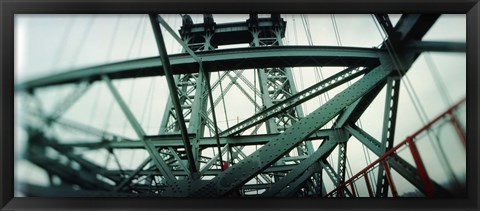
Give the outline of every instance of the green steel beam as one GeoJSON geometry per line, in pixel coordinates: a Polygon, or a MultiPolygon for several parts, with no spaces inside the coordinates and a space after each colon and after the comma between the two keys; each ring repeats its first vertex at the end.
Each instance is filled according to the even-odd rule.
{"type": "Polygon", "coordinates": [[[170,92],[170,97],[172,100],[177,116],[176,121],[177,119],[179,125],[186,152],[187,157],[189,166],[188,170],[193,174],[197,172],[195,162],[192,151],[192,146],[189,139],[187,129],[180,104],[177,90],[173,76],[171,73],[171,68],[170,63],[161,31],[158,21],[162,18],[158,18],[158,15],[151,14],[149,15],[152,28],[154,33],[157,46],[160,56],[161,63],[164,71],[170,92]]]}
{"type": "MultiPolygon", "coordinates": [[[[88,174],[87,172],[101,172],[102,167],[94,163],[87,160],[80,155],[73,152],[71,148],[65,147],[58,143],[55,139],[49,138],[45,136],[40,132],[35,132],[31,131],[30,134],[35,134],[30,137],[29,144],[29,148],[38,149],[42,146],[45,150],[45,147],[50,147],[62,155],[66,157],[71,161],[73,161],[80,165],[80,166],[83,171],[83,173],[88,174]]],[[[40,157],[30,160],[34,161],[36,159],[43,160],[47,159],[47,160],[52,159],[43,154],[38,152],[37,150],[32,153],[40,157]]],[[[62,166],[63,172],[71,170],[64,169],[69,166],[66,166],[58,161],[53,159],[50,161],[52,165],[58,165],[62,166]]],[[[113,182],[117,182],[117,181],[105,174],[99,173],[99,175],[103,176],[113,181],[113,182]]],[[[83,175],[86,176],[92,176],[93,179],[97,177],[94,175],[83,175]]],[[[110,184],[104,183],[104,187],[109,185],[110,184]]],[[[48,169],[54,168],[49,166],[48,169]]],[[[45,164],[48,166],[48,163],[45,164]]],[[[72,170],[75,172],[76,170],[72,170]]],[[[63,178],[68,179],[69,178],[63,178]]]]}
{"type": "MultiPolygon", "coordinates": [[[[338,129],[329,137],[328,141],[324,141],[317,150],[306,159],[299,164],[291,171],[284,177],[278,181],[270,188],[261,195],[267,197],[273,197],[289,185],[289,184],[300,176],[310,168],[314,169],[318,161],[327,157],[335,147],[339,144],[345,143],[348,140],[349,136],[344,129],[338,129]]],[[[308,175],[308,177],[303,177],[306,179],[311,175],[308,175]]],[[[315,172],[311,172],[312,174],[315,172]]]]}
{"type": "Polygon", "coordinates": [[[318,173],[321,169],[317,162],[306,169],[295,181],[291,183],[279,193],[275,194],[275,197],[294,197],[294,195],[301,187],[314,173],[318,173]]]}
{"type": "MultiPolygon", "coordinates": [[[[383,49],[348,47],[318,46],[264,46],[266,47],[256,48],[249,47],[245,48],[225,49],[202,52],[195,54],[201,59],[204,66],[209,72],[222,71],[226,71],[234,69],[248,69],[270,67],[341,66],[374,66],[379,64],[379,57],[388,53],[383,49]]],[[[162,76],[166,74],[161,70],[162,64],[159,57],[150,57],[84,68],[63,72],[45,77],[19,83],[16,88],[18,91],[53,85],[68,83],[75,83],[81,80],[95,81],[100,80],[102,75],[106,75],[112,79],[142,77],[157,76],[162,76]]],[[[177,74],[198,73],[199,65],[189,54],[183,53],[181,54],[169,55],[172,74],[177,74]]]]}
{"type": "MultiPolygon", "coordinates": [[[[74,147],[94,149],[102,148],[129,149],[140,149],[145,147],[140,140],[117,140],[115,141],[105,141],[92,143],[90,142],[78,142],[69,144],[67,143],[61,145],[65,147],[74,147]]],[[[276,134],[250,135],[240,136],[220,137],[220,144],[223,145],[228,144],[231,146],[259,145],[267,143],[271,139],[280,134],[276,134]]],[[[180,135],[160,135],[158,136],[146,136],[144,141],[151,142],[156,148],[161,147],[183,147],[183,143],[180,135]]],[[[324,139],[333,133],[333,129],[321,129],[305,140],[311,140],[324,139]]],[[[203,148],[216,146],[216,141],[214,137],[206,137],[198,139],[199,147],[203,148]]],[[[190,134],[191,139],[195,138],[195,135],[190,134]]]]}
{"type": "Polygon", "coordinates": [[[126,117],[128,121],[131,125],[139,139],[144,139],[142,138],[146,135],[142,127],[138,121],[136,119],[134,115],[130,110],[128,106],[124,101],[118,91],[114,86],[112,82],[108,76],[103,76],[102,78],[111,92],[114,98],[117,102],[126,117]]]}
{"type": "Polygon", "coordinates": [[[25,158],[34,164],[40,167],[46,171],[50,173],[58,176],[65,182],[78,185],[83,188],[88,189],[98,189],[110,191],[115,187],[97,178],[91,168],[86,168],[80,173],[76,170],[69,166],[60,162],[56,159],[50,158],[44,155],[44,151],[38,152],[40,147],[44,148],[44,146],[30,145],[28,151],[29,154],[25,158]]]}
{"type": "Polygon", "coordinates": [[[55,108],[53,113],[48,117],[50,121],[54,121],[61,117],[77,100],[81,98],[81,97],[90,87],[90,83],[86,81],[84,81],[79,83],[75,89],[62,100],[60,102],[55,108]]]}
{"type": "Polygon", "coordinates": [[[439,17],[441,15],[435,14],[403,14],[397,23],[394,28],[399,35],[399,40],[402,42],[413,40],[420,40],[428,31],[433,25],[439,17]]]}
{"type": "MultiPolygon", "coordinates": [[[[119,171],[121,170],[106,170],[104,169],[98,172],[100,173],[114,179],[122,178],[121,177],[122,174],[137,176],[162,176],[162,173],[156,169],[144,169],[140,170],[136,169],[119,171]]],[[[278,173],[286,173],[292,170],[296,167],[296,164],[288,164],[284,165],[279,165],[271,166],[264,170],[261,174],[278,173]]],[[[203,172],[202,176],[216,176],[223,171],[220,169],[208,169],[203,172]]],[[[182,170],[172,170],[172,173],[176,176],[188,176],[186,172],[182,170]]],[[[151,159],[147,158],[144,162],[148,163],[151,159]]],[[[129,178],[124,178],[127,179],[129,178]]]]}
{"type": "Polygon", "coordinates": [[[407,49],[418,53],[431,51],[436,52],[455,52],[459,53],[466,52],[466,43],[464,42],[452,42],[432,41],[410,41],[405,46],[407,49]]]}
{"type": "Polygon", "coordinates": [[[334,169],[331,165],[326,159],[323,159],[320,161],[319,162],[321,166],[327,173],[327,174],[330,178],[334,185],[336,186],[340,185],[340,178],[338,174],[336,173],[334,169]]]}
{"type": "MultiPolygon", "coordinates": [[[[121,182],[116,185],[113,191],[115,192],[119,191],[127,185],[135,176],[136,175],[138,175],[147,164],[152,161],[151,157],[147,157],[135,170],[127,173],[126,177],[121,182]]],[[[120,171],[118,174],[126,173],[125,171],[120,171]]]]}
{"type": "MultiPolygon", "coordinates": [[[[420,191],[425,192],[420,178],[417,169],[396,154],[392,154],[391,159],[387,159],[388,164],[403,177],[413,185],[420,191]]],[[[377,140],[361,129],[355,125],[346,125],[345,128],[356,138],[369,149],[373,152],[378,156],[381,156],[383,153],[381,146],[381,142],[377,140]]],[[[435,181],[431,181],[435,188],[437,192],[444,196],[451,196],[450,192],[441,186],[436,183],[435,181]]]]}
{"type": "MultiPolygon", "coordinates": [[[[327,157],[332,150],[337,146],[338,142],[332,140],[328,140],[318,149],[306,159],[299,164],[291,171],[287,175],[276,182],[260,196],[264,197],[272,197],[285,188],[293,181],[306,172],[310,171],[316,167],[315,163],[320,159],[327,157]]],[[[305,179],[315,172],[310,172],[312,173],[303,179],[305,179]]]]}
{"type": "MultiPolygon", "coordinates": [[[[338,144],[338,150],[337,173],[339,174],[340,182],[341,183],[343,183],[345,180],[346,172],[347,146],[347,142],[343,142],[338,144]]],[[[348,137],[347,138],[348,140],[348,137]]]]}
{"type": "Polygon", "coordinates": [[[229,136],[237,134],[247,129],[265,121],[270,118],[278,114],[296,106],[330,90],[360,75],[370,71],[371,69],[367,68],[362,70],[357,67],[351,67],[353,68],[348,68],[306,89],[301,91],[287,99],[268,108],[241,122],[236,125],[231,127],[220,134],[222,136],[229,136]]]}
{"type": "MultiPolygon", "coordinates": [[[[319,162],[321,166],[327,173],[334,185],[337,186],[341,184],[339,175],[334,169],[331,165],[326,159],[323,159],[320,161],[319,162]]],[[[349,190],[345,188],[344,190],[347,195],[351,196],[352,194],[349,190]]],[[[326,194],[329,193],[325,191],[322,193],[326,194]]]]}
{"type": "MultiPolygon", "coordinates": [[[[132,139],[113,133],[106,131],[101,130],[69,119],[63,118],[55,120],[55,123],[62,127],[81,132],[95,136],[99,137],[103,140],[102,141],[97,144],[105,143],[111,143],[108,141],[113,141],[124,142],[133,141],[132,139]]],[[[82,145],[80,141],[75,143],[82,145]]],[[[91,143],[90,141],[90,144],[96,144],[98,143],[91,143]]],[[[88,143],[85,145],[89,145],[88,143]]],[[[64,144],[67,145],[69,144],[64,144]]]]}
{"type": "Polygon", "coordinates": [[[191,178],[192,177],[191,173],[188,168],[180,157],[176,151],[172,147],[168,147],[170,155],[171,153],[175,159],[178,163],[179,166],[186,172],[187,176],[191,178]]]}
{"type": "Polygon", "coordinates": [[[138,122],[133,114],[116,89],[113,85],[111,81],[107,76],[102,76],[112,94],[119,105],[122,111],[126,116],[128,121],[131,125],[135,131],[138,137],[141,141],[145,148],[153,159],[154,162],[157,167],[162,173],[168,183],[171,184],[175,182],[176,180],[175,176],[171,172],[168,166],[165,162],[160,156],[153,144],[149,142],[144,140],[145,133],[139,122],[138,122]]]}
{"type": "Polygon", "coordinates": [[[353,104],[349,106],[340,114],[338,118],[335,122],[334,124],[334,128],[341,128],[348,124],[357,122],[357,121],[365,111],[368,107],[378,95],[385,85],[386,81],[383,81],[361,98],[359,99],[353,104]]]}
{"type": "MultiPolygon", "coordinates": [[[[64,186],[59,186],[47,187],[29,183],[24,182],[16,183],[16,186],[20,192],[24,193],[28,197],[48,197],[46,198],[53,197],[59,198],[70,197],[139,197],[139,194],[129,193],[118,193],[102,190],[77,190],[72,187],[64,186]]],[[[146,197],[148,196],[152,196],[154,195],[142,194],[141,195],[146,197]]]]}
{"type": "MultiPolygon", "coordinates": [[[[228,144],[224,146],[223,149],[220,150],[220,153],[218,153],[208,161],[204,167],[200,170],[200,174],[203,175],[219,160],[220,156],[226,153],[229,146],[228,144]]],[[[219,164],[222,165],[222,163],[219,164]]]]}
{"type": "Polygon", "coordinates": [[[183,48],[196,62],[200,63],[202,62],[201,60],[179,36],[176,33],[164,20],[160,15],[156,15],[155,19],[169,32],[172,36],[183,48]]]}
{"type": "Polygon", "coordinates": [[[279,135],[241,161],[220,174],[216,177],[205,184],[196,186],[191,190],[180,193],[175,193],[167,189],[164,196],[198,196],[209,197],[220,196],[243,184],[257,174],[261,172],[295,146],[300,142],[322,127],[333,118],[347,106],[354,102],[386,78],[390,72],[388,67],[376,68],[349,87],[324,104],[304,118],[295,123],[292,127],[287,128],[285,132],[279,135]]]}
{"type": "MultiPolygon", "coordinates": [[[[384,153],[393,147],[397,114],[398,104],[399,103],[400,79],[399,77],[389,77],[387,81],[386,93],[384,111],[383,128],[381,142],[381,148],[384,153]]],[[[375,193],[379,196],[386,197],[388,196],[388,188],[389,188],[387,176],[384,171],[385,170],[383,165],[380,165],[378,169],[377,189],[375,193]]]]}
{"type": "MultiPolygon", "coordinates": [[[[305,66],[313,60],[317,63],[334,66],[338,63],[352,63],[355,61],[370,65],[377,65],[379,58],[386,54],[385,49],[375,50],[376,57],[364,57],[368,53],[365,51],[362,56],[353,56],[347,53],[337,57],[333,56],[334,52],[330,52],[331,56],[306,56],[305,54],[303,59],[298,59],[295,53],[284,55],[279,51],[284,49],[270,48],[265,53],[254,55],[260,51],[235,53],[244,49],[235,49],[231,51],[223,51],[232,54],[228,55],[221,55],[204,63],[212,71],[226,70],[227,66],[242,66],[248,68],[260,68],[264,65],[278,64],[280,67],[299,66],[305,66]],[[238,55],[244,53],[246,57],[241,59],[238,55]],[[220,58],[218,63],[215,61],[220,58]],[[312,59],[304,59],[306,57],[312,59]]],[[[240,144],[260,142],[266,145],[256,152],[231,168],[226,172],[219,172],[219,176],[213,180],[220,183],[207,182],[192,186],[192,190],[197,191],[192,194],[185,192],[179,194],[172,194],[172,189],[167,189],[165,196],[170,196],[189,195],[193,196],[198,195],[201,191],[208,190],[212,191],[211,195],[221,195],[236,186],[241,185],[242,182],[234,181],[234,178],[228,177],[240,177],[240,180],[245,181],[245,178],[256,174],[246,175],[241,172],[242,167],[249,173],[266,167],[268,162],[272,162],[286,152],[284,148],[274,145],[278,143],[287,143],[289,148],[293,142],[297,143],[302,140],[300,134],[293,130],[288,130],[283,133],[274,137],[269,137],[265,140],[256,141],[258,136],[249,137],[243,140],[248,140],[240,144]],[[225,184],[226,180],[232,180],[231,184],[225,184]],[[291,135],[284,135],[287,131],[291,135]],[[293,138],[291,134],[297,134],[293,138]],[[266,158],[268,154],[271,158],[266,158]],[[266,153],[267,149],[271,152],[266,153]],[[282,139],[291,139],[286,141],[282,139]],[[254,170],[249,168],[253,166],[254,170]]],[[[102,79],[106,81],[115,97],[115,90],[108,76],[112,78],[128,78],[138,73],[139,69],[144,71],[143,76],[161,75],[166,73],[155,70],[163,64],[156,61],[155,65],[150,60],[158,60],[158,58],[149,58],[141,60],[147,64],[141,64],[140,60],[130,61],[113,64],[109,64],[80,70],[73,73],[58,74],[54,76],[32,81],[19,85],[19,88],[30,89],[43,86],[73,82],[81,80],[93,81],[102,79]],[[96,72],[94,68],[103,70],[96,72]]],[[[411,57],[410,53],[418,53],[423,51],[432,50],[459,52],[465,51],[465,44],[459,43],[451,43],[447,46],[442,46],[442,43],[436,42],[426,42],[418,41],[424,35],[437,19],[438,15],[404,15],[394,29],[400,33],[404,45],[408,52],[404,53],[405,57],[411,57]]],[[[384,85],[378,85],[360,99],[356,100],[348,101],[350,105],[337,121],[341,125],[346,125],[347,130],[359,139],[364,145],[368,147],[378,155],[383,153],[382,144],[354,125],[354,123],[361,115],[378,93],[384,85]]],[[[198,71],[195,61],[198,63],[198,61],[220,52],[216,51],[197,55],[191,52],[191,57],[187,58],[185,54],[171,56],[172,60],[172,74],[178,74],[183,71],[187,73],[198,71]],[[175,64],[173,58],[180,58],[183,62],[175,64]]],[[[416,169],[395,155],[389,161],[392,167],[402,174],[411,174],[416,169]]],[[[117,92],[116,100],[122,108],[128,119],[138,134],[143,131],[139,125],[135,125],[135,118],[131,115],[132,119],[128,118],[128,106],[125,110],[122,106],[122,100],[117,92]]],[[[145,134],[140,138],[142,143],[148,151],[156,150],[155,146],[155,142],[159,142],[159,145],[169,145],[157,140],[148,141],[143,138],[145,134]]],[[[309,132],[312,132],[311,128],[305,130],[310,125],[308,121],[302,121],[303,125],[299,123],[292,125],[309,132]]],[[[283,182],[289,184],[302,173],[300,170],[292,171],[288,174],[292,178],[288,183],[287,180],[283,182]]],[[[234,144],[229,142],[235,137],[222,138],[225,144],[234,144]]],[[[407,66],[411,65],[416,57],[408,58],[407,66]]],[[[333,110],[337,115],[340,111],[336,107],[326,107],[333,110]]],[[[303,183],[298,179],[294,181],[296,187],[303,183]]],[[[343,94],[338,107],[343,107],[345,100],[342,101],[343,94]]],[[[167,62],[162,62],[168,67],[168,59],[166,54],[160,58],[167,58],[167,62]]],[[[178,139],[170,143],[175,144],[180,143],[178,139]]],[[[326,146],[321,146],[318,150],[325,150],[326,146]]],[[[125,146],[132,143],[122,142],[125,146]]],[[[367,89],[365,86],[356,89],[367,89]]],[[[316,110],[321,110],[326,106],[323,106],[316,110]]],[[[332,114],[327,114],[319,117],[329,116],[332,114]]],[[[171,33],[175,36],[176,34],[170,29],[171,33]]],[[[189,139],[188,135],[181,133],[189,139]]],[[[302,177],[308,178],[303,173],[302,177]]],[[[331,102],[333,99],[327,103],[336,104],[331,102]]],[[[357,93],[352,94],[357,97],[357,93]]],[[[162,172],[162,167],[158,169],[162,172]]],[[[416,176],[408,175],[412,178],[416,176]]],[[[365,83],[371,83],[371,80],[365,83]]],[[[164,172],[160,173],[165,176],[164,172]]],[[[368,89],[372,89],[369,85],[368,89]]],[[[316,123],[313,127],[317,127],[316,123]]]]}

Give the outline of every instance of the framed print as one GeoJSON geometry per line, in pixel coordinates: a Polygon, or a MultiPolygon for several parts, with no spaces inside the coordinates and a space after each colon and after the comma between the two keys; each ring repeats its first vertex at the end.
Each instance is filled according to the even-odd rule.
{"type": "Polygon", "coordinates": [[[2,57],[1,194],[2,210],[183,209],[291,209],[423,209],[427,208],[478,209],[478,158],[477,103],[479,7],[477,2],[367,2],[296,2],[284,1],[220,2],[207,0],[171,2],[40,2],[2,1],[2,57]]]}

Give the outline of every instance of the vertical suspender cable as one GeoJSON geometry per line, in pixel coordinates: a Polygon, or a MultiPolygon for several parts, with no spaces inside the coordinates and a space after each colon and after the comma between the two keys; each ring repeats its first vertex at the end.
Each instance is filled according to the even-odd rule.
{"type": "MultiPolygon", "coordinates": [[[[223,88],[221,80],[219,83],[221,95],[223,104],[223,108],[226,122],[227,128],[229,128],[228,118],[226,108],[224,95],[223,88]]],[[[217,72],[218,77],[220,78],[220,72],[217,72]]],[[[212,107],[212,113],[213,111],[214,107],[213,109],[212,107]]]]}
{"type": "MultiPolygon", "coordinates": [[[[106,62],[110,61],[112,54],[114,44],[116,36],[116,32],[117,33],[120,20],[121,17],[119,16],[116,20],[114,28],[112,35],[113,38],[111,39],[107,53],[106,62]]],[[[110,104],[107,113],[107,115],[104,127],[105,132],[106,131],[108,127],[108,123],[110,119],[114,101],[113,98],[110,104]]]]}
{"type": "MultiPolygon", "coordinates": [[[[406,74],[405,70],[403,70],[403,66],[392,44],[389,39],[383,37],[382,32],[377,23],[375,19],[372,14],[373,21],[374,19],[375,24],[383,39],[387,41],[386,46],[389,53],[393,60],[398,72],[405,77],[406,81],[406,89],[409,96],[411,100],[414,105],[415,109],[421,120],[422,124],[426,124],[428,117],[415,91],[412,87],[413,87],[409,79],[406,74]],[[418,103],[418,108],[416,107],[418,103]]],[[[445,166],[449,167],[448,162],[444,156],[439,151],[439,146],[435,145],[430,133],[430,129],[427,129],[428,133],[428,138],[430,142],[435,149],[434,151],[439,159],[443,164],[445,166]]],[[[452,179],[452,174],[455,181],[455,177],[451,171],[449,173],[449,169],[445,170],[444,168],[445,172],[450,179],[452,179]]],[[[432,64],[428,61],[426,56],[427,65],[434,68],[432,64]]],[[[382,28],[384,33],[387,34],[384,27],[382,28]]]]}
{"type": "MultiPolygon", "coordinates": [[[[434,81],[437,87],[440,91],[441,96],[447,106],[451,105],[451,99],[448,93],[444,83],[441,82],[444,80],[442,80],[434,63],[429,53],[427,52],[425,53],[424,54],[424,58],[428,66],[432,76],[434,77],[434,81]]],[[[460,186],[460,184],[454,173],[452,168],[451,167],[450,163],[446,157],[446,154],[440,142],[438,135],[434,135],[435,139],[433,146],[434,145],[435,146],[443,166],[445,166],[445,169],[447,176],[452,183],[458,187],[460,186]]]]}
{"type": "Polygon", "coordinates": [[[69,38],[76,19],[75,17],[71,17],[67,24],[68,24],[63,34],[63,36],[61,39],[59,49],[56,50],[56,55],[55,53],[54,59],[58,59],[56,61],[52,61],[53,68],[52,66],[53,73],[57,72],[56,71],[55,69],[58,65],[61,57],[64,56],[64,50],[66,45],[67,39],[68,38],[69,38]]]}
{"type": "Polygon", "coordinates": [[[386,41],[386,47],[391,57],[394,64],[397,68],[396,68],[399,73],[404,76],[406,82],[405,86],[408,94],[413,104],[416,111],[419,116],[422,123],[423,125],[424,123],[425,125],[427,116],[426,117],[425,111],[423,107],[420,103],[418,98],[414,90],[410,90],[412,86],[408,77],[405,73],[401,64],[396,53],[394,49],[392,49],[392,45],[390,41],[385,37],[384,38],[384,34],[387,34],[384,28],[382,32],[382,30],[379,26],[374,16],[372,14],[372,18],[383,40],[386,41]]]}
{"type": "Polygon", "coordinates": [[[220,142],[218,134],[218,127],[216,118],[215,107],[213,100],[212,90],[211,89],[209,76],[206,71],[203,67],[203,63],[200,63],[200,70],[204,75],[204,76],[206,83],[207,89],[209,96],[210,105],[212,110],[212,116],[214,124],[215,134],[216,141],[219,158],[220,162],[220,166],[222,170],[226,170],[225,169],[223,165],[223,161],[222,154],[220,146],[220,142]]]}
{"type": "Polygon", "coordinates": [[[87,28],[86,28],[76,49],[78,49],[74,52],[73,59],[73,60],[70,65],[70,69],[73,69],[75,65],[75,62],[77,62],[82,49],[83,49],[82,46],[84,46],[86,38],[87,38],[90,33],[92,27],[95,19],[95,15],[93,15],[87,24],[87,28]]]}
{"type": "MultiPolygon", "coordinates": [[[[223,90],[222,81],[219,82],[221,97],[222,97],[223,107],[227,128],[229,128],[228,118],[226,108],[224,94],[223,90]]],[[[230,157],[230,164],[233,165],[234,161],[233,154],[231,146],[228,146],[228,149],[230,157]]],[[[216,134],[217,140],[218,138],[218,128],[216,120],[215,122],[215,126],[217,131],[216,134]]],[[[220,72],[217,72],[217,74],[220,80],[220,72]]],[[[212,115],[214,111],[214,109],[213,104],[212,107],[212,115]]],[[[210,84],[207,86],[211,87],[210,84]]],[[[216,143],[219,144],[219,141],[216,143]]],[[[209,83],[209,81],[206,82],[209,83]]],[[[255,92],[254,93],[255,95],[255,92]]],[[[255,107],[256,109],[256,106],[255,107]]],[[[223,167],[223,164],[222,165],[223,167]]]]}
{"type": "Polygon", "coordinates": [[[440,91],[440,93],[443,99],[448,106],[450,106],[452,103],[451,97],[449,95],[445,85],[438,72],[438,68],[435,65],[433,61],[429,52],[425,52],[423,55],[428,67],[430,67],[428,69],[430,70],[431,74],[434,78],[434,81],[437,87],[440,91]]]}

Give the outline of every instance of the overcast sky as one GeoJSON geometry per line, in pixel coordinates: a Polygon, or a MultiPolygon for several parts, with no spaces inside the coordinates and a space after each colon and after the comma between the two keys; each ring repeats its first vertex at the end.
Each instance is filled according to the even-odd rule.
{"type": "MultiPolygon", "coordinates": [[[[15,73],[17,82],[45,76],[78,68],[107,63],[154,56],[158,54],[150,23],[147,15],[15,15],[15,73]]],[[[400,142],[423,125],[405,88],[417,95],[429,120],[447,109],[450,105],[466,96],[466,66],[465,53],[435,53],[431,52],[420,56],[403,79],[401,85],[395,143],[400,142]],[[443,87],[446,91],[447,99],[439,89],[443,87]],[[441,80],[435,80],[437,74],[441,80]]],[[[281,15],[288,22],[284,45],[309,45],[306,34],[310,32],[314,45],[337,46],[339,40],[343,46],[371,47],[378,46],[383,38],[370,15],[334,15],[340,39],[336,39],[331,15],[306,15],[304,19],[299,15],[281,15]],[[309,30],[304,29],[305,22],[310,26],[309,30]]],[[[157,134],[168,94],[165,78],[160,77],[113,81],[117,88],[148,134],[157,134]]],[[[63,117],[132,138],[136,137],[123,115],[103,83],[95,83],[87,92],[63,117]]],[[[465,15],[442,15],[422,40],[465,42],[465,15]]],[[[252,115],[254,111],[253,105],[247,103],[246,97],[234,86],[226,95],[228,119],[226,119],[222,105],[216,108],[220,129],[226,129],[227,120],[230,126],[252,115]]],[[[378,139],[381,137],[385,90],[383,90],[361,118],[362,128],[378,139]]],[[[38,93],[46,113],[52,112],[56,104],[71,92],[72,86],[52,87],[42,90],[38,93]]],[[[439,166],[428,140],[422,140],[419,147],[430,174],[436,181],[444,181],[446,177],[439,166]]],[[[354,174],[367,165],[362,147],[353,137],[348,143],[348,157],[354,174]]],[[[302,90],[318,82],[318,75],[314,74],[314,68],[293,68],[293,72],[297,89],[302,90]]],[[[145,158],[145,152],[117,152],[123,157],[127,157],[124,168],[132,167],[145,158]]],[[[465,174],[465,154],[459,156],[448,156],[458,175],[465,174]]],[[[167,32],[163,31],[166,46],[169,54],[180,53],[182,49],[167,32]]],[[[457,139],[442,140],[443,145],[449,149],[449,154],[464,153],[457,139]]],[[[216,22],[244,21],[249,15],[213,15],[216,22]]],[[[176,32],[180,28],[181,20],[179,15],[161,15],[176,32]]],[[[303,108],[306,115],[319,106],[320,100],[316,98],[304,103],[303,108]]],[[[106,157],[99,152],[83,154],[104,166],[106,157]]],[[[17,169],[17,175],[27,175],[28,169],[32,169],[31,165],[22,162],[17,169]]],[[[322,77],[329,77],[343,68],[321,68],[322,77]]],[[[25,134],[19,129],[17,133],[17,149],[20,151],[25,134]]],[[[65,139],[78,139],[79,134],[62,133],[65,139]]],[[[253,71],[247,69],[244,75],[254,84],[253,71]]],[[[204,21],[202,15],[191,15],[195,23],[204,21]]],[[[329,92],[330,97],[344,89],[346,85],[329,92]]],[[[24,176],[29,180],[44,180],[38,176],[24,176]]],[[[408,192],[410,187],[398,187],[399,192],[408,192]]],[[[391,15],[394,25],[398,21],[399,15],[391,15]]],[[[20,102],[16,110],[20,114],[24,111],[20,102]]],[[[337,159],[334,151],[332,158],[334,167],[337,159]]],[[[464,109],[461,116],[463,124],[466,118],[464,109]]],[[[410,161],[408,153],[402,152],[406,159],[410,161]]],[[[217,79],[217,73],[212,73],[212,80],[217,79]]],[[[112,168],[116,165],[111,161],[107,166],[112,168]]],[[[219,96],[219,90],[215,90],[214,95],[219,96]]],[[[377,158],[371,152],[372,161],[377,158]]],[[[229,81],[222,83],[225,88],[229,81]]],[[[258,79],[255,85],[258,89],[258,79]]]]}

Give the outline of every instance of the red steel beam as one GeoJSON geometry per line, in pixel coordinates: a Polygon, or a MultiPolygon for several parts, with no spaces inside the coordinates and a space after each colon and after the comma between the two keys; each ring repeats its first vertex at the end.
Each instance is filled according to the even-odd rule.
{"type": "Polygon", "coordinates": [[[408,139],[407,137],[407,142],[411,151],[414,160],[418,170],[421,181],[426,193],[427,197],[433,197],[435,196],[435,192],[427,173],[424,165],[422,161],[419,153],[414,142],[413,141],[413,137],[409,137],[408,139]]]}
{"type": "MultiPolygon", "coordinates": [[[[380,162],[384,161],[387,157],[394,153],[399,148],[407,144],[407,142],[412,142],[409,145],[413,155],[414,151],[412,149],[412,145],[416,149],[415,145],[413,143],[413,139],[415,137],[430,127],[436,122],[443,118],[445,116],[452,112],[463,103],[467,100],[464,98],[452,106],[446,111],[441,114],[429,122],[410,136],[386,152],[376,160],[367,166],[359,172],[343,183],[341,184],[325,196],[328,196],[344,187],[353,181],[358,177],[366,172],[380,162]]],[[[423,163],[421,165],[416,162],[417,168],[421,171],[419,168],[424,168],[423,163]]],[[[425,189],[427,196],[431,195],[430,190],[425,189]]],[[[428,184],[425,184],[422,178],[422,184],[424,184],[424,188],[428,188],[428,184]]],[[[419,161],[421,162],[421,159],[418,154],[419,161]]],[[[430,181],[427,174],[428,183],[430,181]]],[[[418,153],[418,149],[416,152],[418,153]]],[[[432,188],[433,190],[433,185],[432,188]]]]}
{"type": "Polygon", "coordinates": [[[394,197],[398,197],[398,193],[395,186],[391,175],[389,166],[388,166],[387,162],[383,161],[382,162],[387,178],[390,188],[392,192],[392,194],[394,197]]]}
{"type": "Polygon", "coordinates": [[[451,111],[449,112],[450,120],[454,126],[457,133],[464,147],[465,149],[466,147],[466,136],[460,124],[457,119],[453,113],[453,111],[451,111]]]}
{"type": "Polygon", "coordinates": [[[369,174],[365,172],[364,174],[363,172],[363,175],[365,179],[366,184],[368,192],[370,197],[373,197],[373,193],[369,179],[368,175],[369,174]]]}

